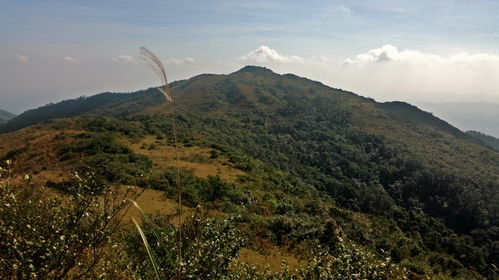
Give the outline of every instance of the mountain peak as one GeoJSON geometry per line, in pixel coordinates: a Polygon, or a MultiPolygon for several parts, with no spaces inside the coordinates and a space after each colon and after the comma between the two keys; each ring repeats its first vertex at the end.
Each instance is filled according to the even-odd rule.
{"type": "Polygon", "coordinates": [[[258,74],[275,74],[273,71],[265,67],[252,65],[249,65],[245,66],[239,70],[234,73],[242,73],[246,72],[258,74]]]}

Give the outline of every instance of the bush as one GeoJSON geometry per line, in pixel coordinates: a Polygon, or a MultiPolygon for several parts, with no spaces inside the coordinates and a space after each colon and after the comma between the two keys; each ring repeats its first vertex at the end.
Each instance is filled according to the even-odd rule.
{"type": "Polygon", "coordinates": [[[145,156],[137,154],[127,147],[119,143],[109,133],[90,133],[88,134],[80,135],[81,140],[71,145],[63,146],[60,150],[61,160],[77,160],[79,157],[84,156],[83,162],[78,163],[78,170],[81,173],[93,172],[95,178],[104,182],[109,183],[133,185],[143,186],[147,178],[150,174],[153,165],[151,160],[145,156]]]}
{"type": "MultiPolygon", "coordinates": [[[[239,250],[243,246],[243,241],[231,219],[219,219],[207,218],[203,212],[197,211],[195,215],[187,219],[182,225],[182,256],[181,269],[182,279],[219,279],[230,274],[229,266],[236,257],[239,250]]],[[[152,252],[153,259],[158,268],[161,279],[178,279],[177,275],[180,258],[178,248],[178,229],[166,220],[158,217],[152,221],[145,217],[145,222],[142,227],[144,234],[152,252]]],[[[154,270],[143,242],[137,233],[131,231],[127,238],[127,251],[133,263],[133,271],[143,279],[154,279],[154,270]]]]}
{"type": "MultiPolygon", "coordinates": [[[[115,194],[108,191],[101,197],[87,194],[83,191],[86,187],[86,181],[78,177],[79,182],[69,196],[55,197],[47,192],[30,184],[28,180],[19,185],[12,185],[6,179],[0,183],[0,236],[0,279],[62,279],[83,277],[94,278],[95,269],[102,259],[106,251],[105,248],[111,238],[118,230],[120,213],[127,203],[115,194]]],[[[1,173],[6,174],[2,168],[1,173]]]]}
{"type": "Polygon", "coordinates": [[[383,259],[378,257],[374,254],[350,242],[344,241],[340,238],[336,247],[332,252],[326,248],[316,247],[314,255],[305,268],[300,269],[299,273],[302,279],[322,279],[326,280],[333,279],[367,279],[371,280],[398,279],[408,279],[406,271],[393,263],[388,256],[383,259]]]}

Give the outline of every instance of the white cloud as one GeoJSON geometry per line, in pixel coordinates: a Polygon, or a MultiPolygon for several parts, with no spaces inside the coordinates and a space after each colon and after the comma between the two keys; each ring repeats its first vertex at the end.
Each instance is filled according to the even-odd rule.
{"type": "Polygon", "coordinates": [[[28,63],[30,60],[28,56],[16,54],[16,60],[19,62],[24,63],[28,63]]]}
{"type": "Polygon", "coordinates": [[[483,53],[461,53],[445,55],[439,55],[417,50],[406,49],[400,50],[394,46],[388,44],[379,48],[375,48],[347,59],[335,59],[331,57],[321,55],[304,58],[293,56],[285,56],[266,46],[262,46],[246,55],[239,58],[239,62],[256,64],[269,67],[279,73],[292,73],[325,83],[331,86],[352,91],[358,94],[374,98],[379,101],[398,100],[412,102],[445,102],[451,100],[456,102],[467,101],[482,101],[499,103],[499,55],[483,53]]]}
{"type": "Polygon", "coordinates": [[[113,56],[112,61],[117,62],[121,62],[126,64],[133,63],[135,60],[133,56],[129,55],[118,55],[120,56],[114,57],[113,56]]]}
{"type": "Polygon", "coordinates": [[[352,58],[345,59],[341,64],[343,71],[340,75],[348,75],[352,78],[344,77],[345,81],[355,77],[358,81],[349,88],[356,89],[380,99],[395,99],[435,101],[445,100],[452,96],[461,100],[471,100],[475,98],[490,101],[499,101],[499,80],[495,77],[499,77],[499,55],[480,53],[473,54],[461,53],[444,56],[420,51],[407,49],[402,51],[391,45],[386,45],[380,48],[373,49],[352,58]]]}
{"type": "Polygon", "coordinates": [[[247,55],[240,57],[240,61],[247,63],[247,62],[252,63],[262,64],[267,63],[283,63],[300,62],[304,60],[301,57],[292,55],[291,56],[279,54],[276,50],[270,48],[267,46],[263,45],[252,51],[247,54],[247,55]]]}
{"type": "Polygon", "coordinates": [[[72,57],[67,56],[63,58],[63,62],[68,63],[78,63],[81,61],[72,57]]]}
{"type": "Polygon", "coordinates": [[[449,56],[441,56],[408,49],[400,51],[393,45],[388,44],[380,48],[373,49],[365,53],[357,55],[354,59],[347,58],[344,62],[345,65],[361,65],[390,62],[415,66],[440,67],[451,69],[451,68],[468,69],[477,69],[485,67],[492,68],[499,68],[499,55],[494,55],[483,53],[471,54],[465,53],[461,53],[449,56]]]}
{"type": "Polygon", "coordinates": [[[167,62],[172,63],[176,65],[191,64],[196,62],[196,60],[192,58],[188,57],[184,58],[179,58],[181,59],[175,58],[171,58],[167,60],[167,62]]]}
{"type": "Polygon", "coordinates": [[[442,60],[442,58],[438,56],[429,54],[425,54],[415,50],[409,50],[399,51],[394,45],[387,44],[380,48],[372,49],[365,53],[357,55],[354,59],[347,58],[344,62],[346,64],[359,64],[378,63],[382,63],[390,61],[395,61],[413,63],[433,63],[438,62],[442,60]]]}

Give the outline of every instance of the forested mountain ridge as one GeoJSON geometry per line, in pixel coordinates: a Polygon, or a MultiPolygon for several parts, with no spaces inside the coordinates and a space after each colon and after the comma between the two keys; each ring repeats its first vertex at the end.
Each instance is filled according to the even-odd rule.
{"type": "Polygon", "coordinates": [[[92,114],[96,114],[121,117],[137,113],[155,103],[162,96],[156,90],[151,89],[130,93],[103,93],[88,97],[83,96],[75,99],[65,100],[57,103],[53,103],[34,109],[28,110],[13,118],[4,126],[0,127],[0,133],[9,132],[50,119],[70,117],[92,114]]]}
{"type": "Polygon", "coordinates": [[[490,147],[499,152],[499,139],[495,137],[476,131],[467,131],[466,133],[472,137],[482,142],[486,145],[490,147]]]}
{"type": "MultiPolygon", "coordinates": [[[[302,246],[305,241],[316,240],[330,246],[332,231],[341,232],[354,242],[371,249],[384,251],[409,270],[414,279],[430,275],[467,278],[492,277],[499,258],[499,153],[478,144],[467,135],[443,121],[408,104],[399,102],[381,103],[290,74],[279,75],[265,68],[249,66],[228,75],[203,75],[170,84],[176,107],[179,135],[183,147],[206,149],[211,160],[221,157],[226,158],[228,164],[244,173],[231,188],[244,188],[244,193],[238,195],[219,189],[215,192],[199,192],[207,186],[188,176],[186,201],[192,204],[201,203],[216,208],[222,205],[225,212],[245,215],[255,239],[271,240],[277,246],[302,246]]],[[[125,95],[109,95],[110,101],[91,101],[92,97],[60,103],[31,111],[29,115],[20,116],[8,124],[10,129],[25,126],[27,118],[39,120],[64,117],[80,117],[60,120],[14,132],[18,133],[51,127],[52,138],[42,143],[59,143],[63,148],[52,148],[53,161],[61,165],[87,164],[111,183],[139,185],[171,191],[171,175],[157,175],[149,159],[158,150],[157,143],[143,143],[144,136],[170,139],[164,134],[171,129],[167,106],[161,95],[152,89],[145,92],[125,95]],[[64,104],[72,104],[78,108],[61,113],[64,104]],[[59,130],[87,132],[60,135],[59,130]],[[93,114],[109,116],[96,118],[93,114]]],[[[34,161],[36,154],[31,150],[38,142],[31,146],[3,149],[5,156],[34,161]]]]}
{"type": "Polygon", "coordinates": [[[16,115],[11,113],[0,109],[0,126],[1,126],[6,123],[10,120],[15,117],[15,116],[16,115]]]}
{"type": "Polygon", "coordinates": [[[464,131],[475,130],[495,137],[499,137],[499,104],[495,103],[479,102],[466,102],[444,103],[421,103],[417,105],[427,111],[433,112],[434,115],[444,119],[453,125],[464,131]]]}

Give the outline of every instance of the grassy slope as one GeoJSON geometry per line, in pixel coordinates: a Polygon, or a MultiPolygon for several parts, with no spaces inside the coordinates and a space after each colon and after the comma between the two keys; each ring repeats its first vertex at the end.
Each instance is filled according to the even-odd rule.
{"type": "MultiPolygon", "coordinates": [[[[196,176],[202,178],[206,178],[209,176],[218,176],[225,180],[233,182],[237,180],[237,177],[245,175],[245,173],[238,169],[231,167],[226,158],[211,159],[209,153],[210,149],[199,147],[181,147],[179,154],[180,161],[179,161],[181,169],[192,172],[196,176]]],[[[159,140],[159,141],[152,136],[148,136],[135,143],[127,143],[136,153],[145,155],[151,159],[157,168],[169,168],[176,167],[176,160],[174,147],[164,145],[164,141],[159,140]],[[151,145],[155,148],[150,149],[151,145]]]]}
{"type": "MultiPolygon", "coordinates": [[[[69,179],[72,173],[77,167],[75,162],[61,162],[61,157],[59,153],[60,147],[77,143],[76,135],[86,132],[72,121],[68,120],[56,120],[55,122],[35,125],[7,134],[0,134],[0,157],[4,157],[14,150],[14,174],[19,176],[30,173],[33,183],[43,185],[48,181],[57,182],[63,182],[69,179]],[[61,131],[61,127],[68,128],[61,131]],[[25,143],[21,147],[19,143],[25,143]]],[[[231,166],[227,159],[222,156],[216,159],[210,159],[209,149],[197,146],[183,147],[180,151],[180,166],[183,171],[190,172],[201,179],[210,176],[218,176],[230,182],[237,181],[238,177],[247,175],[246,173],[231,166]]],[[[157,140],[154,136],[150,135],[139,140],[121,136],[116,136],[118,141],[129,147],[136,152],[148,156],[152,160],[157,171],[175,167],[175,152],[172,146],[165,145],[165,141],[157,140]]],[[[241,249],[241,261],[263,268],[269,266],[273,269],[280,269],[283,262],[287,263],[292,270],[300,264],[298,257],[284,248],[279,248],[267,243],[266,251],[259,251],[248,247],[241,249]]],[[[173,198],[167,198],[162,190],[144,189],[140,197],[135,200],[147,214],[154,215],[158,214],[177,216],[178,202],[173,198]]],[[[132,207],[127,214],[127,220],[140,217],[138,210],[132,207]]],[[[224,215],[222,211],[210,210],[211,215],[224,215]]],[[[184,215],[189,215],[192,209],[184,205],[184,215]]],[[[123,188],[121,185],[115,188],[123,188]]]]}

